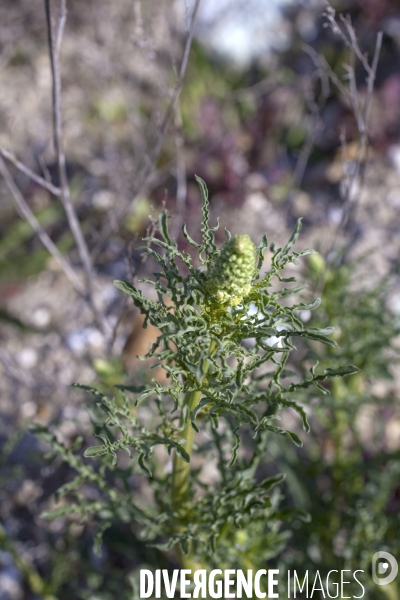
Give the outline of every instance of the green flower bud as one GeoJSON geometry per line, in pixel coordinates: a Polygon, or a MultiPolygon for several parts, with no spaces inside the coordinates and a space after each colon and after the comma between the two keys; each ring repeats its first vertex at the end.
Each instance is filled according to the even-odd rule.
{"type": "Polygon", "coordinates": [[[223,245],[214,266],[211,270],[208,280],[208,289],[209,293],[218,303],[230,306],[235,306],[241,303],[244,298],[251,292],[251,283],[256,273],[255,258],[255,246],[248,235],[235,235],[223,245]]]}
{"type": "Polygon", "coordinates": [[[317,253],[312,253],[308,258],[308,266],[312,274],[318,276],[322,274],[326,268],[326,262],[324,258],[321,254],[317,253]]]}

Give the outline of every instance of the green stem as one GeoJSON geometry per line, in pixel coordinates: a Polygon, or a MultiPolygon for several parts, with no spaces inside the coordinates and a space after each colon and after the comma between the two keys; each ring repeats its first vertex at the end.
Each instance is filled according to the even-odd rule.
{"type": "MultiPolygon", "coordinates": [[[[186,499],[188,490],[190,473],[190,464],[183,460],[182,457],[175,452],[174,456],[172,478],[172,505],[174,510],[179,510],[183,503],[186,499]]],[[[190,417],[186,423],[181,435],[186,440],[183,446],[190,458],[191,456],[194,442],[195,432],[192,426],[190,417]]],[[[184,405],[189,408],[189,416],[199,403],[201,396],[201,390],[200,390],[185,393],[184,405]]],[[[203,377],[207,374],[209,367],[209,361],[204,361],[203,372],[203,377]]],[[[210,347],[210,356],[214,355],[217,345],[213,341],[210,347]]]]}
{"type": "MultiPolygon", "coordinates": [[[[173,510],[179,513],[188,495],[188,491],[190,476],[190,464],[182,459],[182,458],[176,451],[174,455],[172,478],[172,504],[173,510]]],[[[195,431],[192,426],[190,417],[183,430],[182,434],[186,441],[183,446],[190,457],[192,453],[195,435],[195,431]]],[[[178,544],[177,549],[178,560],[182,568],[194,571],[203,567],[193,560],[191,556],[185,556],[178,544]]],[[[187,406],[190,414],[199,403],[201,396],[201,391],[186,393],[184,400],[184,406],[187,406]]],[[[179,516],[176,528],[178,532],[181,528],[179,516]]],[[[205,370],[208,371],[208,363],[205,370]]]]}
{"type": "MultiPolygon", "coordinates": [[[[190,463],[184,461],[180,455],[175,451],[173,464],[171,498],[173,510],[179,513],[188,496],[188,492],[190,477],[190,463]]],[[[189,417],[182,431],[182,435],[185,439],[183,446],[190,458],[193,450],[195,431],[189,416],[199,403],[201,398],[201,390],[196,390],[185,394],[183,406],[188,406],[189,417]]],[[[191,556],[184,556],[179,546],[177,549],[179,563],[184,568],[188,568],[194,570],[202,568],[200,564],[196,563],[191,556]]],[[[209,360],[203,362],[203,377],[207,374],[209,367],[209,360]]],[[[212,356],[217,348],[216,344],[212,342],[210,348],[210,356],[212,356]]],[[[180,517],[178,515],[177,532],[181,529],[180,517]]],[[[183,410],[181,418],[183,420],[183,410]]]]}
{"type": "MultiPolygon", "coordinates": [[[[178,509],[186,498],[189,484],[190,464],[183,460],[182,457],[175,452],[173,465],[172,482],[172,502],[174,510],[178,509]]],[[[192,426],[190,418],[189,418],[182,432],[182,435],[186,440],[183,446],[190,457],[193,449],[195,431],[192,426]]],[[[201,395],[201,391],[196,391],[185,394],[184,406],[187,406],[190,414],[199,403],[201,395]]]]}

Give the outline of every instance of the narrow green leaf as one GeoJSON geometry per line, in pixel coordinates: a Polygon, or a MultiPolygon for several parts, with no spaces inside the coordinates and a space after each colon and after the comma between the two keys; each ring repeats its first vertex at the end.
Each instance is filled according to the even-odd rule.
{"type": "Polygon", "coordinates": [[[189,244],[198,249],[202,249],[203,247],[202,245],[195,242],[188,233],[186,223],[182,226],[182,231],[185,238],[188,242],[189,244]]]}
{"type": "Polygon", "coordinates": [[[236,463],[240,446],[241,441],[239,435],[237,435],[239,428],[240,427],[236,427],[232,433],[235,441],[232,451],[232,456],[230,461],[228,464],[229,467],[232,467],[236,463]]]}
{"type": "Polygon", "coordinates": [[[293,432],[287,430],[285,435],[291,439],[296,446],[301,447],[303,446],[303,443],[299,436],[293,432]]]}
{"type": "Polygon", "coordinates": [[[152,476],[152,472],[151,471],[146,465],[144,461],[146,457],[144,453],[140,452],[138,456],[138,462],[139,466],[142,471],[147,477],[151,477],[152,476]]]}
{"type": "Polygon", "coordinates": [[[294,229],[289,240],[285,246],[279,253],[279,251],[277,252],[281,255],[280,256],[279,258],[284,257],[287,255],[296,242],[299,236],[300,232],[302,228],[302,218],[299,218],[297,221],[294,229]]]}
{"type": "Polygon", "coordinates": [[[266,478],[260,482],[259,487],[261,487],[264,491],[268,491],[285,480],[286,476],[284,473],[280,473],[273,476],[266,478]]]}
{"type": "Polygon", "coordinates": [[[160,214],[158,219],[160,232],[166,243],[171,246],[175,246],[176,244],[177,243],[173,242],[169,234],[168,227],[167,216],[166,211],[163,210],[160,214]]]}
{"type": "Polygon", "coordinates": [[[109,451],[107,447],[103,445],[99,445],[95,446],[89,447],[85,450],[84,455],[86,457],[90,457],[90,458],[104,455],[108,453],[109,451]]]}
{"type": "Polygon", "coordinates": [[[348,365],[344,366],[341,366],[335,369],[327,368],[325,370],[324,375],[329,378],[338,376],[342,377],[354,374],[359,372],[360,370],[359,368],[353,365],[348,365]]]}
{"type": "Polygon", "coordinates": [[[178,444],[175,444],[176,451],[182,458],[185,462],[190,463],[190,457],[189,455],[182,445],[178,444]]]}
{"type": "Polygon", "coordinates": [[[40,514],[40,517],[45,519],[52,520],[62,517],[80,512],[79,507],[75,504],[70,505],[65,505],[50,511],[45,511],[40,514]]]}

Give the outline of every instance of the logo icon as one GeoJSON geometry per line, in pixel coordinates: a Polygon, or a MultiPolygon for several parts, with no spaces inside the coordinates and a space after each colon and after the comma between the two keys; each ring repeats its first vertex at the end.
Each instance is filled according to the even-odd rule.
{"type": "Polygon", "coordinates": [[[386,585],[392,582],[397,577],[398,571],[398,564],[396,560],[390,553],[384,551],[380,551],[375,553],[372,560],[372,573],[373,581],[378,585],[386,585]],[[387,574],[383,577],[381,576],[387,574]]]}

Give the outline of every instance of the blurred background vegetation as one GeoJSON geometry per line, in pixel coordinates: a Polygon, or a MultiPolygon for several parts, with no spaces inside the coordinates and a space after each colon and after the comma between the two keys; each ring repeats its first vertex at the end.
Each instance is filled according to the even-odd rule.
{"type": "MultiPolygon", "coordinates": [[[[204,178],[210,190],[211,210],[232,233],[248,233],[255,241],[265,233],[271,241],[285,240],[298,217],[303,217],[302,247],[311,246],[321,253],[302,265],[301,277],[309,286],[309,294],[323,297],[319,311],[301,316],[321,327],[333,325],[340,350],[300,346],[294,370],[306,372],[318,358],[322,366],[351,363],[362,369],[354,378],[336,379],[321,393],[304,390],[300,397],[312,425],[308,436],[289,412],[286,417],[305,442],[302,450],[272,437],[267,447],[265,470],[288,473],[280,492],[283,504],[309,510],[313,520],[281,526],[283,535],[265,530],[262,523],[234,542],[236,555],[253,568],[264,568],[266,558],[283,569],[365,569],[368,599],[400,598],[400,586],[375,587],[369,575],[372,554],[383,548],[400,559],[399,521],[400,495],[399,317],[400,313],[399,243],[400,217],[400,8],[396,0],[337,0],[332,7],[350,17],[361,51],[373,59],[378,31],[384,34],[373,92],[368,91],[366,69],[324,17],[325,4],[315,1],[201,1],[179,101],[172,103],[192,16],[193,3],[182,1],[70,0],[61,53],[62,102],[64,141],[71,196],[94,266],[94,295],[108,326],[107,335],[98,327],[86,299],[77,294],[17,208],[3,177],[0,181],[0,600],[132,598],[130,579],[141,566],[173,568],[176,558],[145,546],[125,524],[106,531],[101,557],[94,554],[92,528],[61,516],[49,522],[40,515],[54,506],[54,490],[71,479],[71,472],[59,459],[45,460],[46,447],[26,431],[29,423],[56,424],[58,438],[72,444],[85,435],[90,421],[82,395],[68,387],[75,381],[99,386],[103,389],[149,376],[135,356],[146,353],[155,331],[143,330],[135,312],[112,286],[112,280],[146,276],[152,268],[135,249],[164,204],[170,212],[173,237],[185,248],[181,225],[199,221],[200,205],[194,174],[204,178]],[[361,105],[368,99],[368,150],[354,98],[361,105]]],[[[51,77],[43,0],[3,0],[0,7],[0,145],[38,174],[60,185],[52,137],[51,77]]],[[[4,159],[30,210],[82,280],[84,270],[59,199],[4,159]]],[[[215,465],[209,465],[209,478],[215,477],[215,465]]]]}

